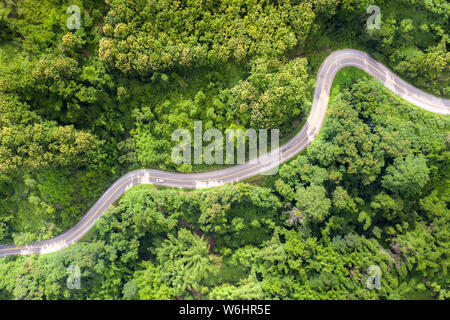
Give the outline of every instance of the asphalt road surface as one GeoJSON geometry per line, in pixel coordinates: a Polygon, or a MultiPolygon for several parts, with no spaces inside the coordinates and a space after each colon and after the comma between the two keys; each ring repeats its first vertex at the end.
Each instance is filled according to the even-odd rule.
{"type": "Polygon", "coordinates": [[[426,93],[410,85],[398,77],[382,64],[374,60],[366,53],[351,48],[334,52],[328,56],[318,71],[314,96],[310,114],[303,128],[289,141],[277,149],[257,158],[253,161],[216,171],[203,173],[174,173],[157,170],[138,170],[127,173],[112,184],[76,225],[57,237],[21,247],[13,246],[0,246],[0,257],[16,255],[41,254],[55,252],[65,248],[80,240],[93,226],[95,222],[107,209],[114,202],[126,191],[132,187],[141,184],[152,184],[173,187],[194,189],[215,187],[244,180],[255,175],[261,174],[278,167],[278,165],[292,158],[306,148],[318,134],[322,126],[326,113],[331,88],[334,77],[340,69],[350,66],[359,68],[382,82],[384,86],[399,96],[417,106],[430,112],[448,115],[450,114],[450,100],[443,99],[426,93]]]}

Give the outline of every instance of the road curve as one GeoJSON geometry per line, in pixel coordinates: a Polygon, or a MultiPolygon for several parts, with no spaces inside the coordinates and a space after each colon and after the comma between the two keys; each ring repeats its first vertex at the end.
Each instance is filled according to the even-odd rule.
{"type": "Polygon", "coordinates": [[[318,134],[322,126],[326,113],[332,82],[337,72],[342,68],[352,66],[362,70],[381,81],[383,85],[397,95],[419,107],[434,113],[450,115],[450,100],[439,98],[426,93],[412,86],[398,77],[386,67],[373,59],[366,53],[351,49],[345,49],[331,53],[322,64],[317,75],[316,84],[311,111],[304,127],[289,141],[277,149],[257,158],[253,161],[216,171],[203,173],[174,173],[157,170],[149,170],[143,169],[130,172],[115,181],[88,211],[76,225],[62,234],[54,238],[37,242],[31,245],[21,247],[13,246],[0,246],[0,257],[15,255],[40,254],[55,252],[65,248],[80,240],[93,226],[95,222],[107,209],[114,202],[121,197],[123,193],[132,187],[141,184],[151,184],[182,188],[189,188],[193,189],[214,187],[240,181],[265,172],[292,158],[306,148],[318,134]],[[157,180],[164,180],[158,183],[157,180]]]}

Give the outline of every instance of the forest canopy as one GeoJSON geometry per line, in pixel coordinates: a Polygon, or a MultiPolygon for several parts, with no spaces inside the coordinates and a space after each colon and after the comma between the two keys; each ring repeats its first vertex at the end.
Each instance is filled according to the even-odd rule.
{"type": "MultiPolygon", "coordinates": [[[[205,129],[279,129],[284,142],[302,127],[311,105],[318,67],[332,51],[344,48],[362,49],[414,86],[438,96],[450,98],[449,3],[443,0],[424,1],[294,0],[265,1],[247,0],[218,1],[164,0],[16,0],[0,2],[0,243],[22,245],[55,236],[74,226],[113,181],[130,170],[145,168],[184,172],[212,170],[220,167],[200,165],[175,165],[171,160],[171,132],[182,127],[192,132],[194,121],[202,120],[205,129]],[[368,5],[381,7],[381,29],[367,29],[368,5]],[[80,7],[80,29],[68,29],[69,5],[80,7]]],[[[147,186],[134,187],[114,203],[83,240],[62,251],[47,255],[0,258],[0,299],[449,299],[450,181],[450,118],[423,111],[387,91],[381,84],[356,69],[346,68],[339,72],[333,84],[326,120],[318,137],[306,150],[279,168],[278,174],[213,189],[191,191],[147,186]],[[381,288],[373,291],[365,287],[368,266],[378,265],[382,273],[381,288]],[[67,288],[67,267],[79,266],[82,284],[80,291],[67,288]]]]}

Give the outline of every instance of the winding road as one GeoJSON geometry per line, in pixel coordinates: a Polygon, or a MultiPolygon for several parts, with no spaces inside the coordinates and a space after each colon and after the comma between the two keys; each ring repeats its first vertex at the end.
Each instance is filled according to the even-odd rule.
{"type": "Polygon", "coordinates": [[[82,238],[93,226],[96,220],[101,217],[110,205],[122,196],[124,192],[134,186],[141,184],[152,184],[173,187],[194,189],[215,187],[244,180],[248,178],[268,171],[275,168],[280,164],[292,158],[306,148],[318,134],[325,118],[330,92],[335,75],[342,68],[351,66],[359,68],[382,82],[383,85],[397,95],[417,106],[430,112],[448,115],[450,114],[450,100],[443,99],[426,93],[412,86],[398,77],[386,67],[373,59],[366,53],[351,49],[345,49],[331,53],[322,64],[317,75],[316,86],[310,114],[303,128],[289,141],[277,149],[257,158],[253,161],[216,171],[203,173],[174,173],[157,170],[149,170],[143,169],[130,172],[115,181],[88,211],[80,221],[73,227],[57,237],[21,247],[13,246],[0,246],[0,257],[16,255],[41,254],[55,252],[68,247],[82,238]]]}

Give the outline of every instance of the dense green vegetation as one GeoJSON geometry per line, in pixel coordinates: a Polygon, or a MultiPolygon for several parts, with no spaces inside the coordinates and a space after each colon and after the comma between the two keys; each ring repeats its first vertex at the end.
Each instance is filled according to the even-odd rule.
{"type": "MultiPolygon", "coordinates": [[[[209,167],[172,164],[170,156],[172,131],[179,128],[193,129],[193,121],[202,120],[205,128],[279,128],[286,138],[309,112],[316,70],[329,52],[349,46],[365,50],[414,85],[439,96],[450,96],[448,37],[450,5],[445,1],[363,1],[343,0],[225,1],[111,0],[107,1],[77,0],[18,0],[0,2],[0,243],[22,244],[55,236],[73,225],[114,179],[129,170],[142,167],[189,172],[209,167]],[[368,30],[365,26],[369,4],[381,6],[382,29],[368,30]],[[67,6],[76,4],[82,9],[81,30],[67,30],[67,6]]],[[[389,93],[377,82],[352,69],[345,69],[336,78],[326,122],[319,136],[305,152],[280,167],[279,173],[253,185],[242,183],[215,189],[187,192],[142,185],[129,190],[98,222],[93,231],[81,242],[53,255],[0,258],[0,299],[177,299],[364,299],[449,298],[450,191],[450,119],[419,110],[389,93]],[[365,287],[367,266],[378,265],[382,271],[382,289],[370,290],[365,287]],[[70,264],[81,267],[81,290],[69,290],[66,284],[70,264]]]]}

